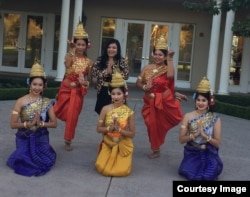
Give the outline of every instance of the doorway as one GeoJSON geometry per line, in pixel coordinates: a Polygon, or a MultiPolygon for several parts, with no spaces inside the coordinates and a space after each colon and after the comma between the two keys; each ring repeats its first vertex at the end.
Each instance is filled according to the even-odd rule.
{"type": "Polygon", "coordinates": [[[43,49],[44,35],[43,31],[44,25],[44,16],[40,15],[25,13],[19,14],[21,13],[4,13],[4,17],[3,24],[4,30],[2,34],[3,42],[0,51],[2,53],[1,64],[1,71],[13,72],[28,73],[33,64],[35,59],[42,60],[43,52],[42,47],[43,49]]]}
{"type": "Polygon", "coordinates": [[[171,43],[170,38],[171,37],[170,33],[171,25],[167,23],[149,22],[145,21],[125,20],[124,23],[124,46],[125,56],[128,62],[130,72],[130,76],[128,81],[133,83],[136,81],[137,77],[144,66],[152,62],[152,54],[151,56],[152,51],[157,39],[163,34],[166,38],[168,45],[171,43]]]}

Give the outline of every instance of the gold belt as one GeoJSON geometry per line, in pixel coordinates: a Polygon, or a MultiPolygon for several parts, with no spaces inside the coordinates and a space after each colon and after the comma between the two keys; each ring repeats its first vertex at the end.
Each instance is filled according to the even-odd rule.
{"type": "Polygon", "coordinates": [[[104,81],[103,86],[108,87],[109,87],[109,82],[105,82],[104,81]]]}
{"type": "MultiPolygon", "coordinates": [[[[147,96],[153,99],[155,98],[155,93],[146,93],[147,96]]],[[[165,96],[169,91],[169,89],[165,90],[163,93],[162,91],[162,96],[165,96]]]]}
{"type": "Polygon", "coordinates": [[[107,135],[108,138],[114,142],[118,142],[124,138],[123,136],[118,137],[114,137],[107,135]]]}

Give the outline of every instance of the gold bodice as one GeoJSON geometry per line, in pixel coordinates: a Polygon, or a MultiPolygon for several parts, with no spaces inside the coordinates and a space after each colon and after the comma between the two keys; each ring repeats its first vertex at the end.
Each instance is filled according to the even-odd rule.
{"type": "Polygon", "coordinates": [[[148,80],[161,75],[163,74],[167,74],[168,67],[166,66],[168,65],[163,65],[165,66],[161,66],[157,68],[155,67],[156,68],[150,67],[152,68],[145,69],[141,76],[142,77],[142,81],[145,83],[147,83],[148,80]]]}
{"type": "Polygon", "coordinates": [[[65,75],[68,76],[76,74],[79,74],[81,72],[86,72],[89,68],[91,64],[91,62],[89,58],[83,58],[85,57],[79,58],[80,57],[76,57],[73,59],[73,63],[71,67],[67,67],[66,70],[65,75]]]}
{"type": "MultiPolygon", "coordinates": [[[[42,112],[42,111],[46,110],[46,108],[50,103],[51,102],[50,99],[46,98],[38,98],[38,99],[27,104],[23,106],[21,111],[20,116],[22,122],[26,121],[30,121],[33,120],[34,116],[34,115],[37,111],[40,115],[42,112]]],[[[45,121],[44,119],[43,121],[45,121]]]]}

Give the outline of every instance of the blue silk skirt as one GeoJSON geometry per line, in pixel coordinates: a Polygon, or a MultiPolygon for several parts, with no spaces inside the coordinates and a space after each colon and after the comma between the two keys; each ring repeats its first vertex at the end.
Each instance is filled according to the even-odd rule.
{"type": "Polygon", "coordinates": [[[179,170],[179,174],[185,177],[186,179],[191,180],[217,180],[219,175],[221,174],[223,168],[223,164],[218,154],[218,149],[210,144],[208,142],[206,145],[206,149],[202,149],[188,145],[184,145],[184,156],[180,165],[179,170]]]}
{"type": "Polygon", "coordinates": [[[56,153],[49,143],[49,131],[45,128],[39,128],[36,132],[28,130],[19,129],[16,134],[16,149],[10,156],[7,161],[7,165],[13,169],[16,173],[25,176],[38,176],[43,175],[50,170],[55,163],[56,159],[56,153]]]}

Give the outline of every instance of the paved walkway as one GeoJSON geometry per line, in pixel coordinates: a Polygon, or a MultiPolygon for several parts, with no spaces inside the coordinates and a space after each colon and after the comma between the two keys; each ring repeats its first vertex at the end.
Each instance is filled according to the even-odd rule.
{"type": "MultiPolygon", "coordinates": [[[[115,178],[105,177],[97,173],[94,166],[98,145],[101,139],[101,134],[96,133],[97,114],[93,111],[96,98],[96,93],[93,87],[89,89],[79,121],[73,146],[74,150],[70,152],[64,151],[63,143],[64,123],[59,120],[57,129],[50,129],[50,142],[57,153],[57,160],[55,166],[46,175],[39,177],[25,177],[15,174],[6,164],[7,157],[15,150],[15,130],[10,129],[9,124],[10,114],[14,101],[0,101],[0,187],[1,197],[89,197],[172,197],[172,180],[184,180],[177,172],[183,153],[183,145],[179,144],[178,139],[179,125],[170,130],[167,136],[165,144],[161,147],[161,157],[153,160],[149,160],[146,155],[150,152],[148,139],[145,125],[141,116],[142,99],[143,93],[135,87],[130,87],[128,103],[136,111],[136,135],[134,139],[135,150],[133,160],[133,167],[131,175],[127,177],[115,178]]],[[[230,116],[219,114],[222,120],[222,128],[223,132],[220,153],[222,159],[224,163],[224,168],[219,180],[250,180],[250,153],[249,155],[250,139],[249,120],[242,119],[230,116]]],[[[190,95],[188,95],[189,101],[182,103],[183,112],[191,111],[194,107],[194,103],[190,95]]]]}

